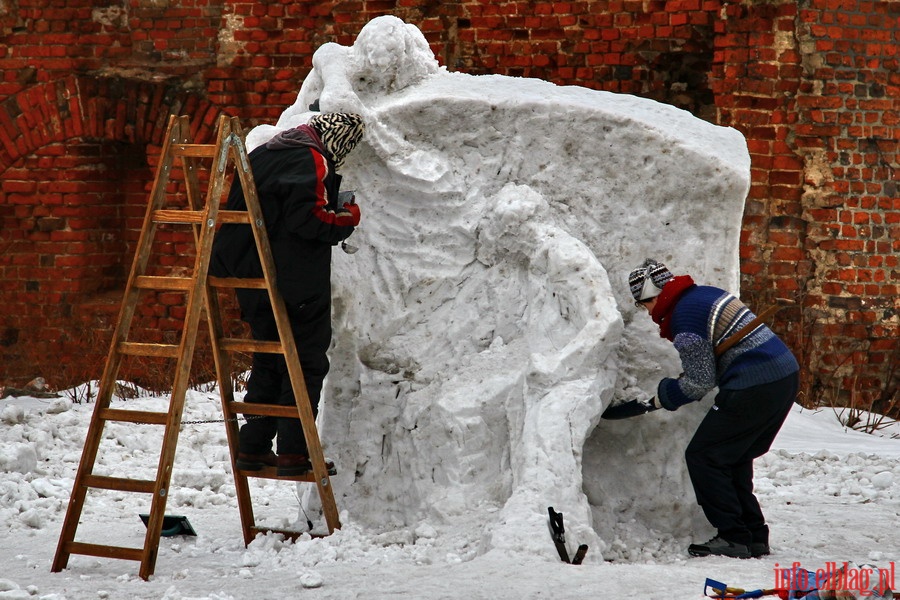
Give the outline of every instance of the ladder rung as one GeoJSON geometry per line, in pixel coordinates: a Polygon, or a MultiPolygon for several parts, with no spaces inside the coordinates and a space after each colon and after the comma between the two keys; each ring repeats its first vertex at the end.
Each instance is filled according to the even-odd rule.
{"type": "Polygon", "coordinates": [[[253,415],[298,418],[299,414],[296,405],[280,405],[253,403],[237,402],[230,402],[228,405],[232,412],[239,414],[249,414],[253,415]]]}
{"type": "Polygon", "coordinates": [[[250,214],[246,211],[220,210],[218,213],[218,221],[222,223],[250,224],[250,214]]]}
{"type": "Polygon", "coordinates": [[[265,279],[259,278],[223,278],[210,276],[207,281],[211,287],[220,288],[236,288],[259,289],[266,289],[267,287],[265,279]]]}
{"type": "Polygon", "coordinates": [[[276,467],[264,467],[262,470],[252,471],[238,470],[243,475],[249,477],[290,481],[309,482],[315,482],[315,474],[311,471],[302,475],[286,476],[278,476],[276,467]]]}
{"type": "Polygon", "coordinates": [[[65,550],[70,553],[108,558],[142,561],[144,552],[143,549],[138,549],[77,542],[72,541],[65,544],[65,550]]]}
{"type": "Polygon", "coordinates": [[[161,412],[115,409],[102,409],[99,414],[101,418],[111,421],[136,423],[141,424],[153,424],[166,425],[168,418],[168,413],[161,412]]]}
{"type": "Polygon", "coordinates": [[[203,222],[206,218],[206,211],[185,210],[161,209],[152,211],[152,221],[156,223],[185,224],[198,224],[203,222]]]}
{"type": "Polygon", "coordinates": [[[138,276],[134,280],[134,286],[143,289],[166,290],[176,290],[187,291],[192,288],[193,282],[192,278],[186,277],[138,276]]]}
{"type": "Polygon", "coordinates": [[[215,157],[216,151],[216,146],[213,144],[176,144],[172,146],[173,155],[177,156],[198,157],[206,157],[210,158],[215,157]]]}
{"type": "MultiPolygon", "coordinates": [[[[161,209],[152,211],[152,220],[156,223],[185,224],[198,224],[203,223],[207,216],[206,211],[201,211],[182,209],[161,209]]],[[[239,211],[219,210],[217,221],[220,223],[249,224],[250,220],[249,213],[245,211],[239,211]]]]}
{"type": "Polygon", "coordinates": [[[130,492],[147,493],[154,493],[156,482],[151,480],[143,480],[122,478],[97,475],[86,475],[84,485],[91,488],[130,492]]]}
{"type": "Polygon", "coordinates": [[[179,356],[179,346],[170,344],[159,344],[131,342],[122,342],[118,344],[118,349],[120,353],[128,355],[153,357],[176,358],[179,356]]]}
{"type": "Polygon", "coordinates": [[[280,341],[268,341],[252,340],[236,338],[225,338],[220,340],[220,348],[227,351],[254,352],[281,354],[285,353],[280,341]]]}

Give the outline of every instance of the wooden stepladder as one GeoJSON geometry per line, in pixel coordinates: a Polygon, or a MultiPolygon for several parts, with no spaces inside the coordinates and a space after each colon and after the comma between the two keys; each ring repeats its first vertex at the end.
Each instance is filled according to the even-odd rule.
{"type": "Polygon", "coordinates": [[[191,144],[189,119],[171,115],[134,260],[99,388],[98,395],[51,570],[56,573],[66,567],[71,554],[140,561],[140,576],[145,580],[154,572],[177,443],[199,326],[205,309],[220,392],[245,544],[249,544],[259,532],[275,531],[295,537],[300,533],[255,526],[248,476],[312,482],[317,486],[329,534],[341,526],[326,464],[284,302],[276,290],[274,262],[239,121],[223,115],[219,118],[216,144],[191,144]],[[252,472],[237,470],[238,414],[299,418],[310,454],[312,472],[301,476],[279,477],[274,467],[252,472]],[[87,494],[90,488],[149,494],[152,498],[143,549],[74,541],[87,494]],[[155,479],[134,479],[93,474],[106,422],[164,425],[161,453],[155,479]],[[285,356],[297,407],[235,402],[231,374],[231,352],[281,353],[285,356]],[[173,384],[167,412],[129,410],[110,407],[122,359],[127,356],[166,358],[176,360],[173,384]],[[220,288],[246,288],[268,290],[280,341],[262,341],[225,337],[218,294],[220,288]],[[186,314],[179,344],[148,343],[129,340],[130,332],[141,292],[148,290],[184,292],[186,299],[186,314]],[[262,264],[263,279],[212,278],[208,273],[216,225],[222,223],[240,223],[251,227],[262,264]],[[192,227],[197,254],[191,275],[146,275],[159,225],[192,227]],[[230,164],[242,185],[248,211],[219,210],[230,164]],[[166,208],[166,191],[177,159],[181,163],[187,207],[183,209],[166,208]],[[205,203],[201,198],[198,172],[206,161],[209,173],[205,203]]]}

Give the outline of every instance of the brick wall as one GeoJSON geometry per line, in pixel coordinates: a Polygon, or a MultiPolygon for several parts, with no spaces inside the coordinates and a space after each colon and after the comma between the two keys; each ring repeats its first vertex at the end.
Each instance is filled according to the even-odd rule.
{"type": "MultiPolygon", "coordinates": [[[[743,295],[759,308],[777,298],[793,298],[798,304],[778,314],[775,325],[804,363],[804,393],[808,399],[841,394],[845,401],[886,403],[896,392],[900,311],[900,209],[897,148],[900,137],[900,2],[864,0],[619,0],[558,2],[463,0],[360,0],[340,2],[201,0],[128,0],[118,3],[83,0],[4,0],[0,5],[0,307],[0,383],[22,383],[40,374],[59,386],[99,376],[168,114],[192,114],[196,141],[207,141],[219,113],[239,115],[247,126],[274,121],[294,100],[317,47],[328,41],[351,44],[362,25],[374,16],[391,13],[421,28],[441,63],[451,70],[530,77],[643,96],[679,106],[706,120],[737,128],[746,135],[752,158],[752,185],[745,212],[742,248],[743,295]]],[[[161,337],[174,335],[181,308],[177,299],[148,297],[141,326],[161,337]]],[[[157,250],[177,263],[182,242],[176,234],[157,250]]]]}
{"type": "Polygon", "coordinates": [[[782,313],[777,323],[804,365],[804,393],[810,398],[838,396],[865,406],[874,401],[883,408],[897,401],[898,335],[900,331],[900,196],[897,192],[900,91],[897,50],[900,33],[900,4],[894,2],[825,1],[727,5],[717,26],[717,56],[713,72],[720,123],[736,127],[747,135],[753,166],[753,181],[745,212],[742,251],[743,286],[746,294],[764,301],[778,296],[797,299],[799,307],[782,313]]]}

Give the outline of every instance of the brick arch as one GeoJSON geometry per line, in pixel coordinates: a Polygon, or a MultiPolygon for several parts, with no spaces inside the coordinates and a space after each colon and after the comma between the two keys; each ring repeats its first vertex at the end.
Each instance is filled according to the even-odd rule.
{"type": "Polygon", "coordinates": [[[136,144],[161,145],[170,114],[186,114],[192,117],[192,133],[197,143],[204,143],[213,137],[217,117],[223,111],[196,93],[180,88],[177,83],[157,82],[114,76],[72,76],[60,80],[36,85],[9,98],[0,105],[0,174],[18,159],[49,143],[84,137],[136,144]]]}
{"type": "MultiPolygon", "coordinates": [[[[151,82],[115,77],[73,76],[32,87],[0,103],[0,281],[0,303],[6,308],[0,317],[0,381],[18,386],[40,375],[59,388],[99,378],[145,210],[147,194],[170,114],[191,114],[193,141],[204,144],[214,138],[219,109],[198,95],[166,82],[151,82]]],[[[160,339],[180,329],[182,306],[146,298],[148,321],[141,326],[160,339]]],[[[174,261],[182,260],[179,234],[166,240],[174,261]]]]}

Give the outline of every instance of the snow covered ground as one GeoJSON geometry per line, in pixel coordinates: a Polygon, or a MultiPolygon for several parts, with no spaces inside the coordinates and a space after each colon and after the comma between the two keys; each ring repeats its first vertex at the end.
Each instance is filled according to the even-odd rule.
{"type": "MultiPolygon", "coordinates": [[[[610,563],[592,548],[582,566],[565,565],[558,560],[547,529],[533,533],[545,549],[542,556],[509,548],[476,555],[485,532],[470,525],[474,520],[421,522],[414,528],[361,526],[351,513],[342,512],[343,529],[329,537],[285,543],[273,535],[243,546],[223,424],[214,422],[186,425],[181,433],[167,514],[187,515],[197,537],[162,537],[156,572],[147,582],[137,577],[138,563],[73,555],[63,573],[49,572],[93,404],[22,397],[0,400],[0,597],[81,600],[94,598],[207,600],[306,598],[312,599],[385,598],[474,599],[701,598],[706,577],[747,588],[774,586],[776,567],[788,567],[796,561],[812,571],[845,561],[891,569],[900,554],[900,442],[897,427],[876,436],[845,429],[831,410],[812,411],[795,409],[776,441],[774,450],[757,461],[757,489],[772,528],[773,555],[762,559],[688,558],[683,543],[662,536],[657,548],[638,549],[610,563]]],[[[144,529],[138,515],[149,510],[141,494],[91,494],[77,537],[141,547],[144,529]]],[[[101,470],[123,464],[152,473],[158,458],[157,435],[150,426],[109,427],[101,470]]],[[[275,526],[291,525],[298,517],[298,492],[291,483],[258,480],[254,484],[254,505],[262,521],[275,526]]],[[[191,391],[187,400],[185,421],[216,420],[221,412],[217,394],[191,391]]],[[[161,399],[143,398],[126,401],[130,408],[158,407],[161,399]]],[[[489,523],[498,506],[485,506],[482,522],[489,523]]],[[[569,539],[572,552],[579,540],[569,539]]]]}

